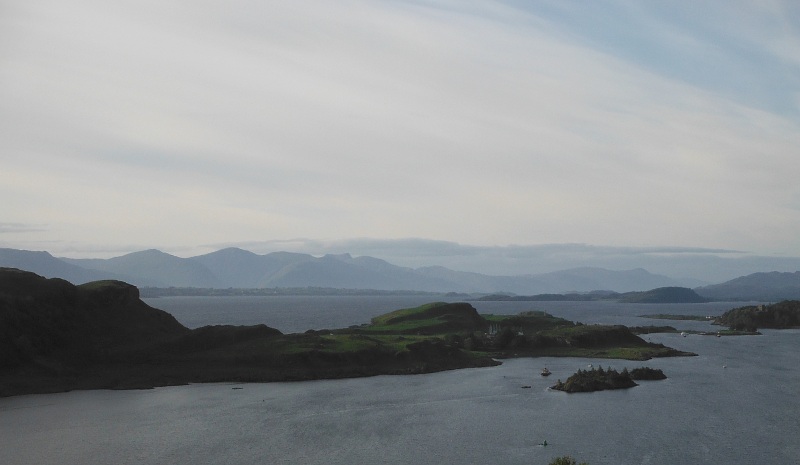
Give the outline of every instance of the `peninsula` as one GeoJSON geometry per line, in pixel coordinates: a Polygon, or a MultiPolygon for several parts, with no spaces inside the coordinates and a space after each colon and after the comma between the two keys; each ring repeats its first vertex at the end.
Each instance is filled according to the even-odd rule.
{"type": "Polygon", "coordinates": [[[758,328],[781,329],[800,328],[800,300],[787,300],[769,305],[760,305],[739,307],[728,311],[714,320],[714,324],[727,326],[732,330],[755,332],[758,328]]]}
{"type": "Polygon", "coordinates": [[[141,301],[138,288],[120,281],[101,281],[75,286],[61,279],[49,279],[18,269],[0,268],[0,396],[84,389],[128,389],[202,382],[259,382],[371,376],[382,374],[412,374],[500,364],[497,359],[522,356],[583,356],[636,359],[693,354],[646,342],[622,326],[584,325],[557,318],[542,312],[528,312],[517,315],[481,315],[468,303],[432,303],[417,308],[396,310],[357,327],[286,334],[264,325],[246,326],[209,326],[191,330],[180,324],[174,317],[141,301]]]}
{"type": "Polygon", "coordinates": [[[587,293],[545,294],[526,296],[499,294],[491,294],[477,299],[483,301],[614,301],[622,303],[701,303],[710,301],[701,296],[691,289],[682,287],[661,287],[646,291],[641,291],[620,293],[609,291],[595,291],[587,293]]]}

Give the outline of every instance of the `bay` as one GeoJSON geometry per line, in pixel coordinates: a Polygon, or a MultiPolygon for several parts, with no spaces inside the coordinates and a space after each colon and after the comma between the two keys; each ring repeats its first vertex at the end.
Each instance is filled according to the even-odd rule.
{"type": "MultiPolygon", "coordinates": [[[[527,358],[507,360],[500,366],[411,376],[381,376],[369,378],[291,383],[190,385],[139,391],[87,391],[0,399],[0,464],[159,464],[163,463],[232,464],[272,463],[336,464],[367,463],[390,464],[547,464],[554,457],[568,454],[593,465],[607,464],[800,463],[800,330],[765,330],[763,336],[717,337],[652,333],[651,340],[700,355],[638,362],[581,358],[527,358]],[[548,386],[589,365],[620,369],[646,365],[664,370],[668,380],[644,382],[630,390],[575,394],[547,390],[548,386]],[[544,365],[554,373],[547,379],[537,374],[544,365]]],[[[586,303],[474,303],[480,312],[511,313],[534,308],[588,323],[661,322],[636,316],[652,313],[709,313],[717,308],[689,305],[632,307],[586,303]]],[[[302,328],[342,327],[336,320],[316,321],[309,315],[302,328]]],[[[212,318],[220,323],[231,322],[228,317],[238,311],[227,303],[212,318]]],[[[363,309],[343,319],[356,324],[367,322],[373,310],[363,309]]],[[[249,318],[263,319],[267,308],[260,303],[249,318]]],[[[668,322],[680,326],[710,327],[706,322],[668,322]]],[[[290,324],[271,319],[286,332],[290,324]]]]}

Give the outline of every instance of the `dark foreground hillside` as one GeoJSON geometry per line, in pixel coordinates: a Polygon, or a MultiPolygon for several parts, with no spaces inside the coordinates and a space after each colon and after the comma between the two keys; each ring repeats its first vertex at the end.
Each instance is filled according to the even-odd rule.
{"type": "Polygon", "coordinates": [[[60,279],[46,279],[34,274],[3,267],[0,271],[0,368],[5,370],[25,366],[38,366],[56,371],[67,368],[67,364],[87,365],[102,360],[111,360],[125,353],[155,344],[190,332],[167,313],[150,307],[140,300],[137,288],[119,281],[102,281],[76,286],[60,279]]]}

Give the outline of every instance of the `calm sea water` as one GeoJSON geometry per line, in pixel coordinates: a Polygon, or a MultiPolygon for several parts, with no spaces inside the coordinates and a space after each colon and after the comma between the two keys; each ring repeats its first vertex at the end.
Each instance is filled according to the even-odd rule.
{"type": "MultiPolygon", "coordinates": [[[[141,391],[87,391],[0,399],[0,464],[160,464],[164,463],[227,464],[277,463],[282,464],[547,464],[553,457],[569,454],[593,464],[800,464],[800,330],[765,331],[763,336],[729,337],[648,335],[655,342],[698,353],[698,357],[659,359],[646,362],[562,358],[514,359],[496,367],[411,376],[381,376],[372,378],[294,383],[193,385],[141,391]],[[590,364],[632,368],[644,365],[663,369],[669,380],[645,382],[630,390],[573,395],[547,390],[547,386],[590,364]],[[555,374],[543,379],[537,373],[545,364],[555,374]]],[[[582,322],[655,322],[636,318],[644,313],[720,313],[715,305],[627,307],[568,303],[484,303],[475,303],[481,312],[510,313],[536,308],[582,322]]],[[[215,300],[222,305],[213,323],[264,323],[292,333],[292,325],[273,318],[263,303],[249,307],[251,316],[237,320],[239,311],[230,301],[215,300]],[[275,323],[247,320],[256,314],[275,323]]],[[[311,316],[301,328],[342,327],[331,320],[309,325],[311,316]]],[[[704,322],[671,322],[684,329],[689,324],[707,329],[704,322]]],[[[360,319],[348,315],[346,325],[367,322],[367,314],[360,319]]],[[[166,299],[153,299],[151,304],[169,311],[166,299]]]]}

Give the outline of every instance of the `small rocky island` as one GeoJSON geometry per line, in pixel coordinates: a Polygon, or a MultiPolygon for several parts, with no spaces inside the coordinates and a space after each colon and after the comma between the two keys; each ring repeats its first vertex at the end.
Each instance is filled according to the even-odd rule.
{"type": "Polygon", "coordinates": [[[626,368],[619,372],[612,368],[604,369],[601,367],[585,370],[580,370],[568,378],[565,382],[559,381],[550,389],[562,391],[569,393],[602,391],[602,390],[625,389],[639,385],[633,380],[654,380],[667,379],[662,370],[647,367],[637,368],[629,372],[626,368]]]}

